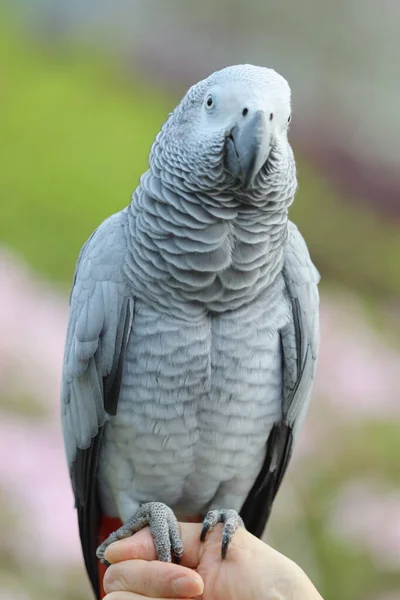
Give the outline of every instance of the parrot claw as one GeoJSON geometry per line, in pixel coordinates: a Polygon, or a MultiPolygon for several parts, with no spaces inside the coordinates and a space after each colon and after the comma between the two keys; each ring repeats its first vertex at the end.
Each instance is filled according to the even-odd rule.
{"type": "Polygon", "coordinates": [[[220,522],[224,524],[222,535],[221,558],[225,559],[229,545],[233,537],[236,530],[240,527],[244,527],[243,521],[239,514],[234,509],[216,509],[208,511],[203,521],[203,526],[200,537],[200,542],[204,542],[208,531],[213,528],[216,524],[220,522]]]}
{"type": "Polygon", "coordinates": [[[179,564],[181,560],[183,552],[183,545],[180,536],[179,526],[176,518],[173,512],[167,505],[157,502],[150,502],[141,505],[132,517],[121,527],[110,535],[98,548],[96,552],[97,557],[103,564],[110,565],[105,558],[105,551],[110,544],[116,541],[132,536],[133,534],[149,525],[154,541],[157,555],[159,560],[163,562],[172,562],[172,559],[179,564]]]}

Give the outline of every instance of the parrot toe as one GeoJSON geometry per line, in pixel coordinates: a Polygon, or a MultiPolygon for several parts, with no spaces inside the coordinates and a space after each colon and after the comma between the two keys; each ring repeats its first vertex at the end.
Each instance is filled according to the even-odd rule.
{"type": "Polygon", "coordinates": [[[200,537],[200,541],[204,542],[208,531],[213,528],[216,524],[220,522],[224,524],[222,535],[221,555],[223,559],[226,557],[228,547],[238,527],[244,527],[243,521],[239,514],[234,509],[216,509],[208,511],[203,521],[203,526],[200,537]]]}
{"type": "Polygon", "coordinates": [[[157,502],[150,502],[141,505],[132,517],[121,527],[110,535],[98,548],[96,552],[97,558],[104,564],[109,565],[104,557],[107,547],[114,542],[132,536],[133,534],[147,526],[149,526],[154,540],[157,556],[160,561],[165,562],[173,562],[180,563],[183,552],[183,545],[180,536],[179,526],[176,518],[173,512],[167,505],[157,502]]]}

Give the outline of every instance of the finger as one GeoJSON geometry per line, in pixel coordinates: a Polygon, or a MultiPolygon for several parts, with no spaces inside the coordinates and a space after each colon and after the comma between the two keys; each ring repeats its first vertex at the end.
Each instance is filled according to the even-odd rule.
{"type": "MultiPolygon", "coordinates": [[[[200,542],[200,537],[202,526],[197,523],[179,523],[184,550],[181,563],[182,565],[193,569],[197,568],[207,547],[207,554],[216,554],[220,555],[222,532],[222,525],[218,524],[210,531],[205,542],[200,542]]],[[[146,527],[133,535],[132,537],[113,543],[107,548],[105,555],[106,560],[112,564],[133,559],[142,559],[148,561],[156,560],[157,557],[152,536],[148,527],[146,527]]],[[[232,555],[235,547],[241,545],[244,541],[243,536],[249,536],[253,538],[245,529],[238,529],[230,546],[230,554],[232,555]]]]}
{"type": "MultiPolygon", "coordinates": [[[[179,523],[184,550],[181,563],[182,565],[193,569],[197,568],[204,553],[207,549],[207,555],[221,555],[222,524],[217,524],[208,534],[205,542],[200,542],[200,537],[202,525],[198,523],[179,523]]],[[[106,549],[105,557],[109,563],[114,563],[134,559],[141,559],[149,561],[156,560],[157,557],[152,536],[148,527],[146,527],[133,535],[132,537],[113,543],[106,549]]],[[[252,538],[253,544],[260,541],[245,530],[240,527],[236,532],[230,546],[229,554],[232,556],[236,549],[241,547],[242,544],[247,545],[250,541],[245,539],[246,536],[252,538]]]]}
{"type": "MultiPolygon", "coordinates": [[[[105,557],[111,564],[132,559],[142,559],[148,561],[157,559],[153,540],[149,528],[147,527],[132,535],[132,537],[113,543],[106,550],[105,557]]],[[[197,523],[179,523],[184,550],[181,564],[190,568],[196,568],[199,563],[199,557],[201,546],[200,539],[201,525],[197,523]]]]}
{"type": "Polygon", "coordinates": [[[136,559],[119,562],[112,565],[107,569],[103,583],[106,593],[121,591],[132,592],[152,598],[159,598],[163,597],[172,598],[180,597],[189,598],[202,594],[204,587],[202,579],[195,571],[179,565],[155,561],[149,562],[145,560],[136,559]]]}
{"type": "MultiPolygon", "coordinates": [[[[106,595],[103,600],[156,600],[156,599],[150,599],[148,597],[138,594],[130,592],[113,592],[111,593],[106,595]]],[[[179,600],[177,599],[173,599],[157,598],[157,599],[158,600],[179,600]]]]}

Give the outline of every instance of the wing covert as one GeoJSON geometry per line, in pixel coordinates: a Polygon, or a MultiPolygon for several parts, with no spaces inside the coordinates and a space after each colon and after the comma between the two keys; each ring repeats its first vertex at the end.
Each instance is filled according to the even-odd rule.
{"type": "Polygon", "coordinates": [[[81,542],[87,570],[95,592],[99,598],[97,563],[95,555],[100,510],[97,496],[96,477],[98,457],[103,427],[108,415],[116,412],[123,365],[124,352],[132,326],[134,301],[129,295],[124,282],[122,267],[126,250],[123,213],[119,213],[109,218],[96,230],[83,247],[78,259],[70,301],[70,309],[64,357],[61,396],[63,434],[78,515],[81,542]]]}

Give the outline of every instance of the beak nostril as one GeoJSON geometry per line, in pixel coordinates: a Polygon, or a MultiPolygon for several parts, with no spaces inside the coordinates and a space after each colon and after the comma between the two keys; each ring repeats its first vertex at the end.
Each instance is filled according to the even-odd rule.
{"type": "Polygon", "coordinates": [[[242,115],[245,117],[248,113],[248,108],[244,108],[242,112],[242,115]]]}

